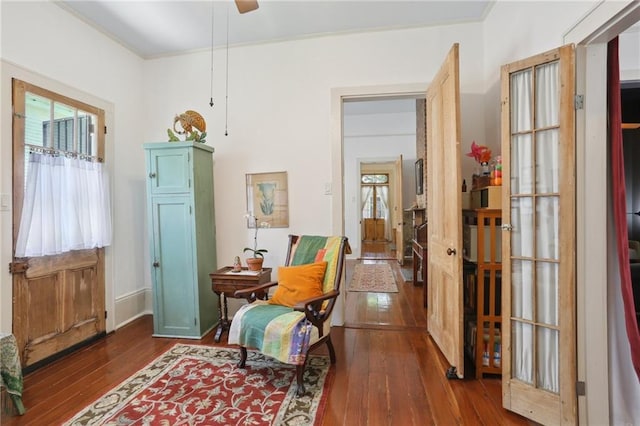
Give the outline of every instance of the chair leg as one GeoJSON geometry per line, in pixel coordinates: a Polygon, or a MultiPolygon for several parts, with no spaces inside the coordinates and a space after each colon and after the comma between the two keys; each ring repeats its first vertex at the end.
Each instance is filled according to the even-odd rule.
{"type": "Polygon", "coordinates": [[[305,364],[299,365],[296,366],[297,388],[297,396],[300,397],[304,395],[306,391],[303,380],[303,377],[306,363],[305,361],[305,364]]]}
{"type": "Polygon", "coordinates": [[[245,368],[247,356],[247,351],[246,347],[241,346],[240,349],[240,359],[238,363],[237,362],[237,367],[241,368],[245,368]]]}
{"type": "Polygon", "coordinates": [[[332,342],[330,334],[328,337],[327,335],[326,343],[328,348],[330,359],[331,364],[335,364],[336,362],[336,357],[334,348],[332,342]]]}

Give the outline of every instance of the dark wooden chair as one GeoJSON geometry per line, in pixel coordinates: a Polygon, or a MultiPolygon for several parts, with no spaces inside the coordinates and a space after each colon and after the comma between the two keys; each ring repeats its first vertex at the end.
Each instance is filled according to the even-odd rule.
{"type": "Polygon", "coordinates": [[[234,296],[246,299],[249,303],[241,307],[233,318],[229,333],[229,344],[240,344],[240,359],[238,366],[244,369],[247,358],[247,348],[253,348],[284,363],[296,365],[297,391],[298,397],[305,393],[303,378],[308,353],[323,344],[327,345],[331,363],[336,363],[335,351],[330,337],[331,317],[339,292],[344,264],[345,255],[351,251],[346,237],[331,237],[290,235],[285,266],[309,265],[319,262],[327,262],[322,281],[322,295],[298,301],[292,306],[283,306],[260,300],[262,295],[272,287],[278,286],[278,282],[274,281],[254,287],[236,291],[234,296]],[[276,348],[272,345],[262,345],[264,340],[290,342],[289,346],[276,348]],[[283,321],[284,317],[291,322],[286,326],[271,327],[267,330],[266,324],[283,321]],[[291,336],[280,337],[271,335],[265,340],[265,333],[287,333],[291,336]],[[305,334],[307,340],[302,343],[296,339],[305,334]],[[260,326],[254,320],[260,317],[260,326]],[[300,315],[290,315],[295,311],[300,315]]]}

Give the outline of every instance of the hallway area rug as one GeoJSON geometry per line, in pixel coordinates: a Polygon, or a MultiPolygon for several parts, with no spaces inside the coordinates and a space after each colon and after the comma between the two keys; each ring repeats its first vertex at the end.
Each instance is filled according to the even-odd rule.
{"type": "Polygon", "coordinates": [[[398,292],[395,278],[389,264],[385,263],[379,264],[356,264],[353,276],[348,287],[348,291],[359,292],[398,292]]]}
{"type": "Polygon", "coordinates": [[[239,357],[239,350],[235,349],[197,345],[177,344],[168,351],[74,416],[64,426],[77,425],[224,425],[239,424],[262,425],[321,425],[330,382],[328,374],[330,365],[329,358],[324,356],[309,356],[304,376],[306,391],[304,396],[296,398],[296,367],[278,362],[250,350],[245,370],[236,367],[239,357]]]}

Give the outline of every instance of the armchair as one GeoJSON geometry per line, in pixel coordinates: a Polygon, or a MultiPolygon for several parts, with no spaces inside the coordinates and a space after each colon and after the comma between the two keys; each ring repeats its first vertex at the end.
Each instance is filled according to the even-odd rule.
{"type": "Polygon", "coordinates": [[[254,348],[266,355],[288,364],[296,365],[297,394],[301,397],[305,392],[303,377],[308,352],[326,342],[331,363],[337,362],[330,334],[331,315],[339,293],[345,254],[351,251],[346,237],[299,236],[290,235],[285,267],[279,267],[278,282],[270,282],[254,287],[236,291],[235,296],[239,298],[245,298],[249,303],[242,306],[234,316],[229,331],[228,343],[240,345],[240,360],[237,367],[244,368],[247,360],[247,348],[254,348]],[[259,300],[258,297],[273,286],[278,286],[270,301],[259,300]]]}

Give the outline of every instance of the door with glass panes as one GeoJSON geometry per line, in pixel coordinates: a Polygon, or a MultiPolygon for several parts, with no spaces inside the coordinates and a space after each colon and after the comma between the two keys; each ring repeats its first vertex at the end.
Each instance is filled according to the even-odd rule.
{"type": "Polygon", "coordinates": [[[50,246],[74,246],[78,237],[69,226],[74,223],[83,226],[95,218],[95,214],[89,221],[79,217],[89,214],[86,210],[73,211],[77,216],[58,217],[58,208],[48,209],[42,201],[45,197],[52,205],[65,204],[72,197],[98,197],[87,180],[82,180],[79,174],[70,175],[61,163],[82,159],[82,167],[91,167],[104,159],[104,111],[37,86],[13,79],[13,261],[10,266],[13,277],[13,332],[16,338],[23,368],[28,367],[77,344],[105,334],[106,328],[104,265],[104,248],[77,249],[50,255],[50,246]],[[42,236],[34,245],[32,236],[22,237],[19,231],[25,227],[31,216],[42,236]],[[70,193],[71,175],[86,191],[70,193]],[[43,198],[30,198],[34,185],[40,188],[43,198]],[[46,161],[50,174],[44,174],[41,167],[46,161]],[[23,249],[25,254],[40,250],[43,254],[19,255],[23,249]],[[40,173],[42,178],[34,179],[40,173]]]}
{"type": "Polygon", "coordinates": [[[361,179],[362,220],[363,224],[363,241],[377,242],[388,241],[388,224],[390,219],[389,198],[389,174],[362,174],[361,179]]]}
{"type": "Polygon", "coordinates": [[[504,407],[542,424],[573,424],[577,422],[575,300],[575,175],[574,50],[572,45],[502,66],[503,240],[503,304],[503,375],[502,382],[504,407]]]}

